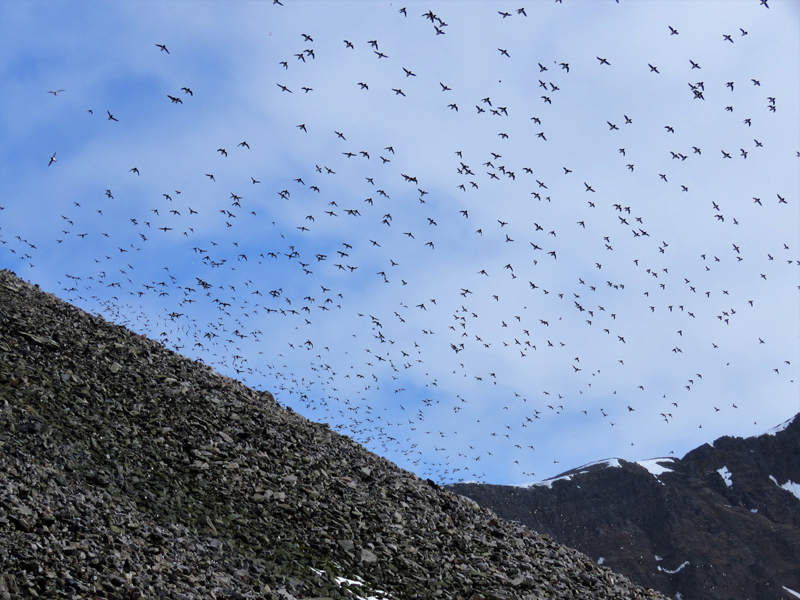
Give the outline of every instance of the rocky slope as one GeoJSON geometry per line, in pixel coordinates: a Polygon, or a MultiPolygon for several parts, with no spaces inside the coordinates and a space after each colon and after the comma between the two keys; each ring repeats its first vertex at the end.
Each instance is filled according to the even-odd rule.
{"type": "Polygon", "coordinates": [[[635,585],[592,560],[526,528],[501,519],[472,502],[402,470],[329,429],[279,406],[270,393],[260,393],[163,348],[157,343],[77,309],[0,270],[0,599],[31,597],[136,599],[164,597],[179,600],[195,598],[464,598],[655,599],[663,596],[635,585]]]}
{"type": "Polygon", "coordinates": [[[577,548],[640,584],[684,600],[748,599],[762,600],[793,598],[785,587],[800,593],[800,414],[772,432],[751,439],[724,437],[691,451],[681,459],[666,458],[634,463],[613,459],[576,469],[543,483],[524,487],[460,484],[450,488],[507,518],[553,536],[558,542],[577,548]]]}

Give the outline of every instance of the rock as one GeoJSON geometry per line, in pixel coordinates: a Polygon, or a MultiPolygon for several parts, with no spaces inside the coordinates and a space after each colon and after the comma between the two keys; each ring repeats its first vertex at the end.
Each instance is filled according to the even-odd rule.
{"type": "Polygon", "coordinates": [[[361,554],[360,561],[363,563],[373,563],[378,561],[378,557],[374,553],[367,549],[362,549],[361,554]]]}
{"type": "Polygon", "coordinates": [[[286,588],[282,587],[277,590],[277,594],[286,600],[298,600],[293,595],[286,590],[286,588]]]}

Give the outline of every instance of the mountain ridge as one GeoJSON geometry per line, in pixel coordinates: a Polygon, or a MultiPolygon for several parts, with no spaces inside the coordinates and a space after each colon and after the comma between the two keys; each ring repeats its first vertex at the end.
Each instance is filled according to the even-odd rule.
{"type": "Polygon", "coordinates": [[[800,485],[800,413],[764,434],[746,438],[724,436],[690,451],[682,458],[666,457],[630,462],[620,459],[606,459],[575,468],[548,480],[520,486],[494,486],[475,483],[448,486],[504,517],[549,534],[562,543],[575,547],[641,584],[678,598],[769,600],[788,597],[786,589],[800,590],[800,485]]]}

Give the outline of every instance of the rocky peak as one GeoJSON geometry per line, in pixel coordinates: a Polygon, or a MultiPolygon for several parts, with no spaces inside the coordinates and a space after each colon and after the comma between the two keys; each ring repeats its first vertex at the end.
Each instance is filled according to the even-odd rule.
{"type": "Polygon", "coordinates": [[[546,481],[521,487],[474,484],[458,484],[450,487],[503,516],[550,535],[559,542],[575,547],[638,582],[680,599],[736,599],[767,600],[788,598],[786,589],[800,592],[800,414],[758,437],[740,438],[726,436],[692,450],[681,459],[664,458],[633,462],[613,458],[574,469],[546,481]]]}

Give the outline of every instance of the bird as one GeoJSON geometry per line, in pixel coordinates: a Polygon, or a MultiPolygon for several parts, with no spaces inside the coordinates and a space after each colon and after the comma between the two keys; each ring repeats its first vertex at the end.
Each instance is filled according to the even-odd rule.
{"type": "Polygon", "coordinates": [[[107,111],[108,116],[108,120],[118,121],[118,119],[113,116],[110,112],[111,111],[107,111]]]}
{"type": "MultiPolygon", "coordinates": [[[[186,336],[197,336],[195,354],[214,361],[215,365],[236,373],[236,377],[250,385],[248,380],[263,376],[281,382],[274,385],[293,406],[302,409],[301,401],[307,410],[338,412],[346,416],[338,421],[331,419],[331,424],[346,423],[342,427],[347,430],[350,415],[348,435],[361,440],[375,435],[377,444],[384,443],[387,449],[390,439],[397,451],[422,452],[422,443],[419,448],[410,448],[412,444],[437,435],[434,426],[416,426],[424,420],[430,424],[429,412],[445,395],[419,394],[417,417],[411,415],[417,408],[403,402],[405,408],[396,407],[397,413],[406,410],[415,422],[403,428],[411,439],[403,445],[398,440],[382,436],[382,427],[389,411],[380,414],[375,402],[385,390],[394,389],[396,399],[410,392],[403,393],[404,384],[399,381],[390,387],[390,382],[402,379],[407,372],[427,386],[436,387],[437,368],[443,374],[452,367],[456,374],[461,366],[462,374],[475,366],[480,370],[482,352],[489,354],[513,351],[503,361],[511,373],[516,368],[514,361],[531,360],[533,354],[546,370],[575,354],[559,356],[557,348],[565,345],[568,347],[573,336],[560,337],[574,325],[575,327],[591,326],[602,330],[603,335],[596,341],[606,342],[592,345],[590,351],[608,354],[613,369],[630,369],[631,359],[620,351],[652,354],[653,360],[663,360],[668,352],[674,355],[665,360],[688,358],[684,364],[692,364],[690,358],[696,358],[708,344],[715,329],[708,321],[719,319],[720,327],[728,324],[731,338],[741,332],[736,325],[742,311],[738,307],[750,307],[738,286],[729,288],[731,307],[717,306],[721,298],[729,299],[722,287],[728,287],[727,280],[734,275],[746,282],[756,273],[756,267],[768,261],[771,269],[758,268],[768,280],[761,278],[760,285],[766,295],[774,291],[771,287],[777,279],[783,281],[773,269],[781,266],[781,260],[791,258],[796,249],[780,250],[780,237],[772,240],[772,245],[756,255],[747,250],[752,246],[748,237],[753,232],[746,225],[746,217],[751,210],[762,213],[760,217],[776,224],[776,233],[781,230],[781,216],[773,211],[792,210],[795,198],[791,192],[784,191],[787,195],[777,194],[776,200],[770,202],[771,194],[791,188],[784,183],[785,177],[769,181],[769,186],[754,179],[752,193],[762,193],[757,203],[754,196],[751,209],[722,194],[708,210],[708,205],[681,202],[669,195],[679,187],[688,200],[690,186],[693,192],[704,188],[702,177],[725,177],[719,169],[737,165],[714,160],[714,153],[702,155],[700,147],[690,145],[702,142],[709,132],[726,132],[740,140],[740,157],[753,167],[773,158],[769,155],[776,150],[763,128],[781,126],[777,119],[775,124],[767,124],[768,119],[785,118],[780,114],[763,116],[764,105],[775,106],[771,99],[761,105],[757,93],[753,99],[748,96],[748,90],[759,86],[759,77],[767,77],[755,71],[743,75],[739,69],[723,79],[734,79],[739,89],[734,91],[734,86],[725,87],[726,82],[720,80],[723,86],[709,84],[709,105],[713,110],[703,112],[704,120],[694,121],[691,128],[683,127],[677,115],[680,113],[680,102],[673,106],[654,101],[646,104],[646,111],[639,110],[643,106],[637,94],[617,96],[615,102],[596,104],[608,109],[604,115],[618,120],[618,115],[623,114],[624,131],[608,119],[609,133],[616,130],[615,136],[626,136],[626,147],[615,149],[604,142],[601,134],[596,141],[590,135],[576,146],[562,135],[564,119],[587,117],[588,127],[594,127],[596,134],[603,132],[600,129],[603,112],[590,110],[584,113],[585,106],[595,106],[591,94],[585,95],[585,78],[582,77],[585,61],[570,56],[578,69],[572,77],[568,64],[552,61],[561,67],[549,75],[554,81],[539,79],[538,87],[546,90],[540,96],[549,106],[536,111],[543,118],[528,116],[539,132],[520,128],[520,112],[525,106],[509,96],[509,85],[515,85],[513,79],[521,75],[516,68],[495,73],[477,63],[472,64],[470,76],[479,92],[487,93],[487,98],[473,100],[477,113],[461,115],[457,101],[468,102],[469,95],[462,96],[461,82],[451,81],[456,88],[435,80],[447,77],[445,74],[431,79],[427,68],[409,62],[411,67],[396,71],[391,60],[374,63],[375,68],[392,67],[382,70],[386,83],[383,85],[372,76],[373,94],[359,95],[356,103],[351,105],[361,126],[349,127],[343,112],[317,110],[327,98],[337,98],[339,94],[355,94],[356,88],[351,88],[357,78],[371,75],[362,73],[349,77],[343,72],[343,63],[338,60],[379,53],[377,39],[362,45],[370,36],[359,37],[359,53],[355,52],[355,44],[345,39],[343,45],[332,48],[332,55],[322,52],[323,32],[315,33],[321,42],[318,48],[311,48],[312,38],[308,34],[300,34],[297,28],[284,48],[285,53],[302,39],[308,48],[297,55],[290,77],[278,84],[280,95],[267,96],[269,112],[283,117],[275,121],[278,126],[271,134],[271,139],[278,145],[290,131],[286,125],[291,121],[288,114],[316,114],[299,118],[304,124],[295,128],[301,129],[305,136],[291,135],[291,143],[299,146],[285,148],[286,157],[293,157],[284,167],[268,163],[271,150],[254,140],[251,151],[245,157],[262,166],[267,158],[265,174],[264,167],[257,169],[270,193],[243,198],[247,194],[231,192],[231,207],[224,204],[227,198],[217,197],[217,210],[206,210],[202,206],[215,202],[213,195],[202,199],[216,189],[214,186],[206,191],[186,189],[189,200],[199,208],[179,206],[183,197],[169,187],[170,192],[164,195],[153,178],[160,176],[156,171],[146,167],[145,181],[138,177],[132,184],[144,182],[158,191],[143,196],[140,202],[132,197],[137,188],[111,182],[113,171],[98,183],[114,186],[114,194],[108,189],[105,196],[101,187],[87,193],[79,202],[83,205],[68,208],[73,214],[64,214],[64,227],[70,226],[57,242],[66,250],[74,243],[84,238],[88,244],[94,239],[103,243],[98,218],[107,222],[118,210],[125,212],[124,218],[135,218],[124,225],[135,231],[107,229],[110,239],[105,256],[102,249],[93,257],[93,261],[78,262],[74,270],[83,269],[80,286],[87,289],[87,293],[80,292],[88,298],[90,293],[96,293],[97,297],[110,297],[89,289],[109,285],[109,290],[121,285],[123,289],[115,291],[117,305],[131,304],[135,308],[140,302],[143,309],[156,304],[148,301],[148,294],[160,299],[158,306],[168,306],[166,303],[175,301],[160,317],[166,322],[161,338],[176,346],[186,343],[186,352],[193,342],[185,340],[186,336]],[[656,196],[664,198],[663,209],[680,212],[688,222],[694,222],[701,230],[710,214],[720,222],[719,230],[709,233],[709,240],[698,239],[697,243],[705,247],[714,240],[717,242],[737,242],[732,251],[729,244],[727,254],[722,254],[716,262],[711,254],[707,255],[709,260],[683,254],[687,250],[680,229],[668,220],[654,221],[647,199],[638,194],[625,192],[622,188],[615,189],[603,184],[599,192],[584,180],[585,191],[594,193],[583,207],[570,204],[577,190],[568,174],[575,174],[578,180],[598,177],[587,172],[583,161],[590,151],[596,151],[597,164],[612,170],[621,167],[632,172],[625,188],[631,184],[660,188],[656,196]],[[164,285],[157,283],[160,280],[144,274],[141,260],[134,262],[138,245],[142,250],[150,246],[150,254],[159,249],[152,247],[158,237],[150,234],[144,228],[161,229],[167,240],[193,237],[194,262],[201,270],[193,274],[214,283],[195,285],[188,272],[178,270],[172,263],[179,258],[180,247],[175,244],[175,253],[162,253],[162,263],[157,266],[169,266],[169,275],[162,277],[164,285]],[[464,252],[478,268],[464,275],[464,281],[457,281],[461,267],[455,262],[449,277],[423,279],[408,259],[400,260],[396,252],[400,242],[409,259],[424,248],[430,248],[430,256],[426,257],[432,266],[439,264],[437,255],[443,252],[451,254],[454,249],[464,252]],[[659,312],[659,321],[693,319],[693,321],[680,321],[678,334],[686,345],[674,351],[666,345],[654,343],[651,349],[649,340],[622,329],[631,325],[631,318],[640,308],[644,313],[655,316],[654,313],[659,312]],[[492,120],[494,117],[507,117],[504,126],[480,130],[491,135],[470,137],[472,143],[452,152],[454,137],[436,137],[437,128],[425,127],[438,113],[440,119],[466,119],[461,125],[467,127],[475,117],[492,120]],[[333,323],[340,323],[354,343],[364,342],[364,349],[368,349],[366,367],[349,347],[337,353],[335,365],[326,366],[324,343],[322,340],[331,321],[325,322],[325,318],[334,318],[333,323]],[[399,85],[399,77],[403,73],[403,81],[411,78],[413,84],[403,101],[394,100],[401,112],[395,115],[407,130],[402,139],[390,139],[391,128],[384,128],[375,119],[379,113],[374,113],[373,109],[386,110],[388,91],[394,89],[396,97],[400,88],[392,88],[392,85],[399,85]],[[289,331],[286,338],[288,345],[279,349],[254,344],[264,359],[256,359],[254,352],[241,344],[260,341],[259,334],[252,333],[265,320],[275,319],[274,330],[289,331]],[[473,367],[460,365],[458,360],[431,365],[433,356],[429,344],[423,345],[419,335],[439,341],[442,337],[454,352],[450,357],[469,357],[473,367]],[[526,136],[528,142],[540,139],[548,143],[547,152],[553,160],[528,161],[515,145],[526,136]],[[191,325],[194,316],[180,313],[189,311],[178,306],[189,307],[194,302],[209,302],[209,306],[219,317],[206,319],[201,332],[188,333],[200,328],[199,324],[191,325]],[[735,121],[729,121],[713,103],[716,96],[731,88],[731,97],[736,94],[737,102],[728,101],[737,112],[746,113],[735,121]],[[372,294],[369,285],[384,286],[396,304],[394,313],[369,304],[372,294]],[[640,143],[657,132],[651,125],[667,120],[678,124],[675,127],[665,126],[665,131],[674,134],[666,138],[671,142],[670,147],[656,146],[640,143]],[[257,298],[258,281],[265,281],[256,270],[269,263],[270,279],[277,291],[278,286],[283,286],[279,294],[272,297],[267,289],[262,289],[266,298],[257,298]],[[447,187],[447,181],[462,191],[464,202],[454,205],[442,202],[442,183],[447,187]],[[682,161],[669,170],[675,184],[665,188],[656,182],[668,179],[661,161],[666,157],[662,150],[672,150],[671,157],[682,161]],[[631,232],[614,239],[613,229],[603,229],[609,222],[611,208],[617,213],[620,226],[630,224],[631,232]],[[480,162],[480,157],[492,150],[501,150],[492,144],[503,143],[502,153],[493,152],[484,158],[487,175],[473,173],[474,167],[470,168],[469,164],[480,162]],[[523,280],[520,275],[528,272],[530,281],[524,293],[530,293],[535,300],[527,301],[512,291],[523,280]],[[754,138],[751,146],[738,129],[748,111],[752,111],[744,124],[752,128],[752,134],[768,141],[763,143],[754,138]],[[526,174],[535,177],[527,191],[538,200],[536,208],[524,206],[524,198],[518,195],[528,184],[526,174]],[[457,91],[446,102],[432,104],[424,102],[433,92],[457,91]],[[354,288],[349,283],[345,286],[342,277],[359,277],[358,281],[351,282],[367,286],[357,298],[347,293],[354,288]],[[373,263],[383,271],[371,285],[359,278],[365,272],[372,274],[367,265],[373,263]],[[557,164],[569,162],[572,168],[562,167],[565,181],[552,183],[552,175],[557,164]],[[460,296],[456,296],[465,306],[443,300],[451,295],[446,292],[447,285],[456,284],[460,296]],[[320,352],[305,366],[289,353],[320,352]],[[254,250],[247,246],[248,232],[257,231],[262,248],[254,250]],[[578,274],[574,279],[570,273],[574,274],[575,261],[583,260],[585,266],[595,265],[595,270],[578,274]],[[524,244],[524,241],[530,241],[524,252],[532,251],[533,257],[520,257],[511,250],[524,244]],[[561,228],[558,223],[574,212],[576,227],[561,228]],[[656,243],[656,232],[672,235],[669,246],[656,243]],[[525,223],[517,215],[525,215],[534,210],[538,223],[525,223]],[[421,224],[431,233],[428,240],[417,238],[414,229],[419,232],[421,224]],[[353,309],[363,311],[364,327],[352,327],[352,319],[362,319],[353,309]],[[448,319],[448,328],[437,324],[444,321],[444,311],[451,308],[455,318],[448,319]],[[733,213],[742,224],[742,240],[733,237],[738,222],[733,220],[733,213]],[[380,143],[388,142],[399,144],[396,153],[391,146],[384,147],[384,154],[380,156],[380,143]],[[610,278],[603,287],[603,280],[591,276],[601,270],[610,278]],[[610,193],[630,200],[612,200],[607,206],[604,199],[610,193]],[[348,128],[348,135],[336,130],[334,139],[328,136],[334,127],[348,128]],[[325,227],[326,219],[322,215],[336,219],[337,227],[325,227]],[[132,263],[129,265],[115,264],[115,257],[123,256],[132,263]],[[294,98],[288,85],[291,84],[305,93],[294,98]],[[514,197],[522,202],[518,212],[509,204],[514,197]],[[707,295],[708,306],[716,309],[703,311],[699,305],[707,295]],[[629,163],[616,163],[613,154],[615,150],[629,163]],[[557,252],[562,252],[562,264],[548,263],[551,256],[557,262],[557,252]],[[530,321],[541,317],[544,322],[530,330],[530,321]],[[356,226],[347,226],[348,215],[360,220],[356,226]],[[479,309],[492,299],[490,315],[488,309],[486,315],[479,309]],[[365,385],[344,390],[344,387],[357,380],[365,385]],[[187,227],[186,219],[193,219],[197,232],[187,227]],[[320,65],[315,64],[314,50],[320,50],[320,65]],[[326,292],[324,287],[320,298],[318,284],[335,288],[326,292]],[[591,253],[604,248],[606,259],[591,253]],[[553,332],[549,341],[537,331],[553,332]],[[751,79],[751,88],[742,85],[742,78],[751,79]],[[477,278],[480,283],[492,282],[491,286],[483,286],[468,279],[477,278]],[[311,162],[312,155],[317,162],[333,164],[333,168],[311,162]],[[412,189],[403,189],[403,183],[416,183],[412,189]],[[282,200],[279,207],[274,202],[273,192],[282,200]],[[121,293],[128,292],[132,300],[125,302],[121,293]],[[291,202],[296,208],[289,211],[283,202],[291,202]],[[392,327],[386,322],[388,315],[394,314],[392,327]],[[555,156],[570,154],[559,163],[555,156]],[[371,161],[371,153],[380,156],[381,160],[371,161]],[[474,224],[460,222],[459,214],[474,224]],[[687,157],[685,149],[691,147],[695,151],[687,157]],[[170,202],[171,209],[163,209],[163,202],[170,202]],[[368,162],[350,160],[350,158],[367,158],[368,162]],[[521,173],[520,181],[516,182],[514,171],[521,173]],[[419,318],[429,317],[428,320],[415,320],[409,313],[419,318]],[[111,275],[119,268],[122,277],[111,275]],[[685,275],[686,287],[678,283],[685,275]],[[608,342],[618,335],[618,340],[609,346],[608,342]],[[619,296],[618,302],[604,296],[619,296]],[[250,210],[258,204],[258,215],[250,210]],[[649,261],[657,256],[657,267],[649,261]],[[425,309],[418,308],[417,311],[412,310],[424,302],[425,309]],[[220,275],[202,275],[203,266],[206,272],[220,275]],[[498,221],[498,228],[491,226],[492,220],[498,221]],[[355,402],[357,398],[369,398],[364,402],[355,402]],[[412,66],[423,70],[417,75],[412,66]],[[305,130],[308,123],[312,123],[312,130],[305,130]],[[333,263],[333,256],[339,256],[338,263],[333,263]],[[626,148],[631,150],[631,157],[626,156],[626,148]],[[367,207],[359,207],[359,198],[367,207]],[[198,288],[199,294],[186,288],[198,288]],[[316,88],[317,95],[307,95],[316,88]],[[442,296],[432,291],[442,289],[442,296]],[[503,265],[517,265],[512,268],[503,268],[503,265]],[[659,180],[652,178],[653,173],[659,175],[659,180]],[[345,50],[344,57],[335,54],[345,50]],[[551,177],[549,186],[543,180],[551,177]],[[438,307],[431,298],[439,299],[438,307]],[[687,323],[697,324],[693,330],[687,323]],[[632,119],[623,110],[638,118],[632,119]],[[559,267],[557,276],[552,267],[559,267]],[[646,305],[639,298],[648,298],[646,305]],[[552,351],[552,358],[543,353],[552,351]],[[346,204],[347,197],[355,202],[346,204]],[[128,278],[128,290],[123,277],[128,278]],[[631,344],[627,345],[627,337],[631,337],[631,344]],[[323,121],[328,124],[327,135],[323,121]],[[277,320],[284,319],[285,327],[277,320]],[[87,280],[87,273],[95,279],[87,280]],[[177,316],[169,316],[174,309],[177,316]],[[308,240],[300,241],[301,234],[308,240]],[[659,298],[658,291],[666,292],[659,298]],[[411,180],[419,178],[422,184],[411,180]],[[209,294],[204,300],[200,294],[209,294]],[[431,429],[427,435],[422,429],[431,429]],[[450,110],[445,116],[443,108],[450,110]],[[282,93],[288,91],[292,98],[282,93]],[[102,276],[97,271],[105,269],[102,276]],[[691,315],[684,308],[694,311],[691,315]],[[246,327],[248,323],[259,324],[246,327]],[[152,211],[149,217],[142,217],[152,211]],[[364,189],[375,193],[365,193],[364,189]],[[278,365],[291,365],[293,368],[278,365]]],[[[590,366],[593,362],[591,355],[569,362],[574,371],[569,374],[580,380],[576,384],[566,384],[562,389],[551,388],[547,394],[567,396],[566,385],[575,385],[576,392],[571,399],[573,406],[581,400],[588,407],[589,402],[612,388],[613,378],[618,377],[611,368],[603,368],[602,372],[590,366]]],[[[518,48],[517,20],[507,21],[507,17],[526,16],[525,9],[498,10],[501,21],[490,19],[494,26],[506,27],[502,47],[498,49],[499,56],[493,54],[498,44],[490,39],[473,38],[472,42],[500,61],[496,66],[513,66],[520,57],[518,49],[514,61],[502,61],[503,57],[510,57],[510,52],[518,48]]],[[[470,398],[455,397],[454,404],[458,417],[484,417],[479,413],[472,414],[477,404],[493,396],[480,390],[489,385],[508,386],[512,381],[504,380],[501,373],[487,375],[477,370],[470,374],[476,377],[470,387],[470,398]]],[[[187,99],[177,94],[167,94],[172,103],[188,105],[168,112],[162,104],[165,120],[157,122],[163,128],[163,136],[181,133],[185,117],[190,117],[184,110],[200,109],[200,104],[195,104],[190,88],[178,88],[174,80],[171,89],[180,89],[187,99]]],[[[223,148],[215,149],[220,157],[230,157],[224,162],[230,169],[220,172],[218,168],[209,169],[201,161],[193,166],[201,172],[215,170],[221,174],[221,185],[230,180],[231,191],[245,182],[239,148],[250,150],[250,144],[241,141],[230,153],[223,148]]],[[[439,38],[431,35],[430,28],[425,27],[419,37],[392,36],[392,45],[386,44],[384,50],[409,56],[407,48],[394,49],[413,41],[425,55],[441,51],[439,38]]],[[[455,452],[438,466],[434,466],[427,451],[418,455],[417,473],[435,478],[434,473],[446,481],[460,476],[444,469],[459,469],[462,465],[454,466],[457,461],[455,452]]],[[[648,83],[660,85],[654,93],[666,96],[674,90],[679,101],[681,92],[686,93],[680,73],[685,72],[685,63],[677,62],[677,69],[668,69],[667,76],[648,83]]],[[[511,420],[496,427],[507,426],[511,441],[505,442],[507,450],[513,452],[511,445],[525,447],[521,436],[529,431],[531,435],[537,435],[533,430],[540,416],[536,412],[528,416],[523,426],[531,426],[525,433],[511,420]]],[[[139,119],[139,113],[122,112],[126,124],[121,129],[115,126],[113,139],[117,139],[117,143],[131,143],[129,127],[134,122],[146,132],[155,125],[139,119]]],[[[665,44],[682,43],[684,40],[670,39],[678,34],[674,26],[668,25],[668,37],[662,34],[654,37],[653,44],[640,60],[662,56],[665,44]]],[[[621,422],[620,407],[628,406],[629,419],[649,412],[646,404],[635,402],[631,398],[615,406],[615,411],[603,412],[610,419],[616,418],[621,422]],[[634,402],[639,408],[627,403],[634,402]]],[[[617,73],[615,77],[622,77],[622,92],[639,84],[646,84],[647,73],[640,66],[630,73],[617,73]]],[[[515,391],[514,400],[518,405],[512,405],[510,400],[498,406],[506,405],[509,410],[543,408],[530,396],[525,401],[523,395],[515,391]]],[[[442,428],[440,434],[454,437],[456,429],[461,437],[466,430],[486,428],[485,418],[474,428],[469,422],[452,424],[453,434],[442,428]]],[[[512,454],[502,452],[502,446],[490,448],[495,454],[494,459],[485,452],[464,450],[471,458],[482,453],[484,463],[487,459],[498,460],[498,454],[515,458],[512,454]]],[[[689,83],[692,99],[702,99],[705,91],[702,81],[689,83]]],[[[613,46],[595,50],[606,57],[596,56],[600,66],[612,66],[607,56],[613,55],[613,46]]],[[[191,164],[178,165],[184,174],[176,173],[179,178],[197,182],[196,174],[192,175],[191,164]]],[[[422,18],[443,32],[447,25],[431,12],[422,18]]],[[[213,148],[213,145],[227,146],[231,141],[213,137],[206,150],[213,148]]],[[[690,388],[708,382],[710,373],[701,381],[699,375],[689,381],[690,388]]],[[[407,21],[404,7],[394,17],[404,16],[403,22],[394,22],[394,27],[413,24],[407,21]]],[[[691,35],[696,37],[701,32],[702,21],[693,23],[691,35]]],[[[73,168],[73,154],[69,151],[68,162],[61,166],[70,168],[57,174],[64,174],[73,168]]],[[[198,100],[207,109],[203,87],[198,87],[198,100]]],[[[665,412],[662,416],[669,423],[675,421],[675,426],[682,421],[665,412]]],[[[710,28],[712,45],[718,41],[719,29],[710,28]]],[[[7,248],[14,243],[10,234],[0,240],[7,248]]],[[[565,411],[553,404],[552,419],[565,411]]],[[[540,78],[550,67],[538,62],[540,78]]],[[[359,82],[359,92],[370,90],[366,81],[359,82]]],[[[699,61],[689,60],[692,74],[694,69],[700,69],[699,61]]],[[[503,431],[495,429],[497,442],[508,439],[503,437],[503,431]]],[[[288,73],[290,59],[278,63],[288,73]]],[[[732,348],[725,349],[720,339],[712,340],[721,344],[720,351],[729,353],[732,348]]],[[[720,362],[721,358],[710,356],[702,360],[720,362]]],[[[161,325],[141,327],[147,333],[161,325]]],[[[783,372],[770,374],[777,379],[787,376],[783,372]]],[[[706,58],[695,57],[704,61],[703,69],[719,66],[705,64],[706,58]]],[[[760,40],[765,41],[764,30],[759,26],[760,40]]],[[[164,152],[172,147],[172,140],[164,144],[164,152]]],[[[68,295],[78,295],[78,283],[68,295]]],[[[650,384],[646,393],[657,397],[650,384]]],[[[655,381],[644,372],[642,380],[655,381]]],[[[246,120],[233,128],[247,127],[246,120]]],[[[251,176],[251,185],[262,182],[251,176]]],[[[150,314],[141,317],[155,320],[149,307],[150,314]]],[[[71,95],[62,99],[71,100],[75,90],[71,87],[71,95]]],[[[766,78],[763,87],[773,89],[766,78]]],[[[58,158],[54,152],[49,167],[58,158]]],[[[742,340],[752,345],[756,338],[742,340]]],[[[205,135],[216,135],[213,127],[205,135]]],[[[480,471],[470,478],[481,479],[480,471]]],[[[724,44],[717,49],[724,51],[728,49],[724,44]]],[[[200,86],[195,80],[183,81],[200,86]]],[[[683,419],[694,424],[687,414],[683,419]]],[[[673,375],[686,378],[676,370],[673,375]]],[[[722,151],[732,157],[734,151],[722,151]]],[[[705,400],[695,400],[702,407],[705,400]]],[[[206,160],[214,160],[205,152],[206,160]]],[[[24,243],[19,240],[18,252],[24,243]]],[[[349,36],[358,36],[359,33],[348,33],[349,36]]],[[[619,57],[613,65],[619,67],[619,57]]],[[[210,172],[205,174],[215,182],[210,172]]],[[[139,153],[138,143],[133,148],[139,153]]],[[[673,336],[676,329],[668,330],[673,336]]],[[[674,371],[667,370],[671,378],[674,371]]],[[[688,383],[684,380],[678,388],[688,383]]],[[[725,102],[718,106],[725,109],[725,102]]],[[[441,377],[438,386],[443,387],[441,377]]],[[[506,410],[495,412],[508,414],[506,410]]],[[[690,51],[684,54],[685,61],[690,51]]]]}
{"type": "Polygon", "coordinates": [[[56,152],[54,152],[50,158],[48,165],[48,167],[54,163],[55,162],[57,162],[56,157],[56,152]]]}
{"type": "Polygon", "coordinates": [[[66,91],[63,89],[58,89],[60,90],[51,91],[53,90],[46,92],[52,94],[55,96],[56,96],[60,93],[66,91]]]}
{"type": "Polygon", "coordinates": [[[156,43],[155,45],[163,52],[165,52],[169,55],[169,51],[165,45],[156,43]]]}

